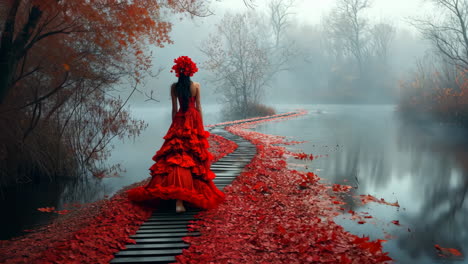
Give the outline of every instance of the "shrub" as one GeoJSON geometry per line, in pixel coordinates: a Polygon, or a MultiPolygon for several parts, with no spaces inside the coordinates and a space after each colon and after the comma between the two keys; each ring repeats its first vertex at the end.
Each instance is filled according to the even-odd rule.
{"type": "Polygon", "coordinates": [[[276,113],[275,109],[266,105],[257,103],[250,102],[248,103],[247,103],[245,107],[236,108],[232,107],[226,106],[222,109],[222,115],[224,120],[233,120],[247,118],[263,116],[275,115],[276,113]]]}
{"type": "Polygon", "coordinates": [[[408,114],[412,117],[420,117],[426,115],[430,115],[440,121],[457,123],[468,124],[468,76],[466,71],[444,63],[428,65],[427,61],[418,65],[418,69],[411,78],[402,82],[400,86],[401,90],[400,96],[399,109],[402,113],[408,114]]]}

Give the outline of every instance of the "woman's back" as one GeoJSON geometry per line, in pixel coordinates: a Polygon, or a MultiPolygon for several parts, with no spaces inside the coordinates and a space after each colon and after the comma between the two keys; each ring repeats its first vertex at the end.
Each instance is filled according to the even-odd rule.
{"type": "Polygon", "coordinates": [[[193,206],[206,209],[215,207],[225,198],[224,193],[217,188],[212,181],[216,175],[210,170],[212,156],[208,149],[209,145],[208,140],[210,133],[204,130],[200,100],[200,85],[189,78],[199,69],[186,55],[174,60],[175,64],[172,69],[176,72],[176,77],[179,77],[179,81],[171,86],[172,112],[173,121],[168,131],[164,137],[165,141],[153,157],[154,164],[150,169],[152,179],[147,185],[128,190],[128,196],[130,200],[139,201],[158,199],[176,199],[176,212],[185,212],[183,201],[193,206]]]}
{"type": "MultiPolygon", "coordinates": [[[[196,82],[191,82],[189,89],[189,95],[187,99],[188,101],[188,106],[191,107],[195,107],[201,114],[200,95],[200,84],[196,82]]],[[[180,107],[179,109],[178,107],[179,112],[183,107],[181,106],[183,105],[184,95],[178,92],[177,89],[177,85],[175,82],[171,87],[171,94],[174,100],[176,97],[180,107]]]]}

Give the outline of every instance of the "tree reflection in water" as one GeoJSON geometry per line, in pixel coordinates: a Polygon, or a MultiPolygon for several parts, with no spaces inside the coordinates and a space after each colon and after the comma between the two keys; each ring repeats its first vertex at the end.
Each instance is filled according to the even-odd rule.
{"type": "Polygon", "coordinates": [[[9,239],[19,235],[24,234],[23,230],[32,228],[49,223],[51,219],[57,218],[57,213],[44,213],[37,210],[37,208],[44,207],[54,207],[58,210],[68,209],[63,205],[74,203],[87,203],[102,199],[105,193],[109,193],[104,185],[99,179],[91,178],[86,179],[74,179],[58,182],[29,183],[19,187],[3,189],[3,194],[0,198],[0,208],[6,217],[0,217],[0,240],[9,239]]]}
{"type": "Polygon", "coordinates": [[[387,242],[383,247],[400,263],[440,263],[434,245],[439,244],[443,247],[456,248],[464,253],[468,251],[467,225],[468,207],[466,201],[468,182],[468,141],[464,137],[467,131],[448,125],[418,125],[406,122],[400,119],[392,106],[362,106],[323,105],[319,106],[303,106],[310,111],[306,117],[277,123],[263,124],[254,130],[264,133],[288,136],[296,140],[305,140],[309,142],[291,147],[315,155],[329,155],[324,158],[317,158],[308,167],[330,183],[348,184],[354,187],[346,198],[346,208],[358,212],[368,212],[375,218],[364,225],[343,222],[346,229],[356,234],[365,234],[375,238],[383,238],[382,229],[396,237],[387,242]],[[363,205],[352,196],[370,194],[390,202],[399,201],[401,208],[375,204],[363,205]],[[391,220],[400,220],[401,226],[392,225],[391,220]],[[317,107],[323,110],[323,114],[316,114],[317,107]],[[369,224],[376,220],[376,225],[369,224]]]}
{"type": "Polygon", "coordinates": [[[467,251],[468,239],[467,233],[468,213],[468,206],[465,201],[468,193],[468,141],[463,136],[467,134],[463,129],[447,125],[443,126],[438,124],[429,126],[420,126],[406,123],[402,123],[398,145],[402,150],[411,154],[413,165],[411,169],[411,175],[419,184],[415,185],[415,192],[421,195],[421,204],[418,214],[407,214],[405,219],[413,228],[412,232],[401,234],[398,239],[398,245],[413,257],[417,257],[421,255],[435,256],[434,243],[457,249],[467,251]]]}

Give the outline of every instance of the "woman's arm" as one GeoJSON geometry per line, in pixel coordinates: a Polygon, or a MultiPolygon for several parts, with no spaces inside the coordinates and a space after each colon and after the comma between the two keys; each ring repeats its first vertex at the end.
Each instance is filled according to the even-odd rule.
{"type": "Polygon", "coordinates": [[[172,107],[172,120],[174,120],[174,118],[177,112],[177,98],[175,92],[175,84],[174,84],[172,85],[171,86],[171,91],[172,107]]]}
{"type": "Polygon", "coordinates": [[[200,101],[201,100],[200,97],[201,97],[200,92],[200,84],[198,83],[196,83],[196,109],[199,111],[202,123],[203,125],[203,118],[202,109],[200,101]]]}

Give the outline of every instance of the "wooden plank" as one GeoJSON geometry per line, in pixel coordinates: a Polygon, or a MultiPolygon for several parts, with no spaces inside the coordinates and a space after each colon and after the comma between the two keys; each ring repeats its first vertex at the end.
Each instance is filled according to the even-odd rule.
{"type": "Polygon", "coordinates": [[[219,182],[217,181],[225,182],[229,182],[229,183],[233,182],[236,178],[230,177],[217,177],[212,181],[215,183],[219,182]]]}
{"type": "Polygon", "coordinates": [[[211,165],[212,169],[214,167],[231,168],[242,168],[244,167],[239,167],[239,165],[228,162],[224,162],[220,161],[222,162],[216,163],[211,165]]]}
{"type": "Polygon", "coordinates": [[[148,224],[144,223],[141,227],[141,229],[164,229],[179,228],[183,228],[187,226],[185,224],[173,225],[160,225],[148,224]]]}
{"type": "Polygon", "coordinates": [[[238,157],[236,158],[226,156],[219,160],[217,164],[223,164],[234,165],[238,166],[242,164],[249,163],[250,161],[250,159],[243,159],[238,157]]]}
{"type": "Polygon", "coordinates": [[[183,248],[187,248],[190,246],[187,244],[182,242],[179,242],[175,243],[157,243],[150,244],[152,243],[144,244],[132,244],[126,245],[127,250],[131,250],[156,249],[166,249],[183,248]]]}
{"type": "Polygon", "coordinates": [[[235,164],[241,166],[243,166],[249,163],[250,163],[251,159],[247,158],[234,158],[226,157],[226,159],[220,160],[220,163],[235,164]]]}
{"type": "Polygon", "coordinates": [[[158,263],[162,263],[175,262],[175,256],[163,256],[155,257],[146,256],[142,257],[130,257],[114,258],[114,259],[109,262],[111,263],[158,263]]]}
{"type": "Polygon", "coordinates": [[[245,168],[241,167],[238,166],[234,165],[233,165],[229,163],[225,163],[227,164],[215,164],[211,165],[212,170],[214,168],[221,168],[225,169],[224,168],[228,169],[230,168],[241,169],[241,170],[245,168]]]}
{"type": "Polygon", "coordinates": [[[234,168],[236,169],[230,168],[232,169],[226,168],[220,169],[214,168],[216,169],[210,169],[216,174],[218,174],[229,173],[236,177],[238,175],[243,171],[240,169],[234,168]]]}
{"type": "Polygon", "coordinates": [[[154,220],[149,220],[144,223],[151,223],[155,225],[166,225],[170,222],[170,224],[190,224],[190,222],[191,220],[178,221],[168,221],[154,220]]]}
{"type": "Polygon", "coordinates": [[[238,174],[240,172],[245,168],[235,167],[212,167],[211,170],[213,171],[217,171],[224,172],[222,171],[229,172],[233,172],[238,174]]]}
{"type": "Polygon", "coordinates": [[[160,243],[177,242],[182,242],[182,238],[180,237],[174,237],[170,238],[148,238],[136,239],[134,240],[138,243],[160,243]]]}
{"type": "MultiPolygon", "coordinates": [[[[153,228],[158,226],[150,226],[152,227],[140,229],[135,233],[138,234],[153,233],[157,230],[165,230],[163,229],[153,228]]],[[[187,227],[186,226],[182,226],[179,228],[167,228],[170,229],[180,229],[182,233],[187,231],[187,227]]]]}
{"type": "Polygon", "coordinates": [[[233,173],[224,172],[220,173],[216,173],[216,176],[222,176],[236,178],[236,175],[238,174],[233,173]]]}
{"type": "Polygon", "coordinates": [[[175,232],[173,233],[182,232],[187,232],[187,228],[185,226],[184,228],[180,228],[164,229],[141,229],[136,232],[136,234],[140,234],[155,233],[168,233],[175,232]]]}
{"type": "Polygon", "coordinates": [[[192,220],[194,219],[193,215],[182,215],[184,214],[178,215],[174,214],[173,216],[168,215],[168,216],[153,216],[148,219],[154,220],[169,221],[192,220]]]}
{"type": "Polygon", "coordinates": [[[121,251],[115,254],[115,255],[119,257],[132,256],[145,256],[151,255],[155,256],[164,255],[178,255],[182,253],[182,249],[160,249],[162,250],[154,249],[150,249],[148,250],[127,250],[121,251]]]}
{"type": "MultiPolygon", "coordinates": [[[[174,212],[169,212],[165,211],[167,212],[153,212],[153,216],[157,215],[162,216],[166,216],[171,215],[169,216],[177,215],[181,215],[174,212]]],[[[201,212],[202,211],[187,211],[182,214],[184,215],[195,215],[201,212]]]]}
{"type": "Polygon", "coordinates": [[[229,184],[233,182],[236,178],[216,178],[212,181],[216,184],[219,183],[227,183],[229,184]]]}
{"type": "Polygon", "coordinates": [[[151,233],[143,234],[139,233],[139,234],[132,235],[129,237],[133,239],[140,238],[154,238],[173,237],[179,237],[194,236],[198,236],[201,234],[198,232],[176,232],[172,233],[168,232],[162,233],[164,232],[159,232],[157,233],[151,233]]]}

